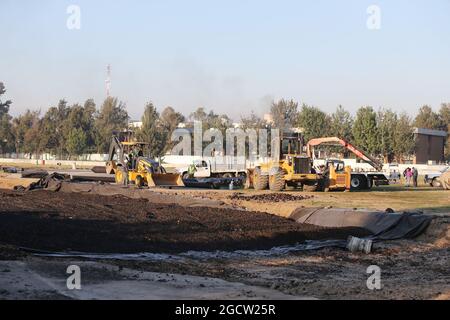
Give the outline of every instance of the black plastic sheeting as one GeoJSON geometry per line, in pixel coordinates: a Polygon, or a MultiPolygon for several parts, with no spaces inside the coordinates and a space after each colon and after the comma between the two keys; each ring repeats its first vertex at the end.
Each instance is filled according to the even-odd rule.
{"type": "Polygon", "coordinates": [[[299,223],[303,223],[326,227],[358,227],[366,229],[373,234],[367,239],[378,240],[410,239],[416,237],[423,233],[429,225],[434,216],[425,215],[419,212],[406,212],[398,213],[364,210],[357,210],[326,208],[299,208],[292,213],[289,218],[294,220],[299,223]]]}
{"type": "Polygon", "coordinates": [[[26,188],[22,186],[17,186],[13,189],[19,191],[29,191],[39,189],[45,189],[51,191],[59,191],[61,188],[63,182],[66,181],[70,181],[70,177],[66,175],[55,173],[44,176],[39,181],[32,183],[26,188]]]}

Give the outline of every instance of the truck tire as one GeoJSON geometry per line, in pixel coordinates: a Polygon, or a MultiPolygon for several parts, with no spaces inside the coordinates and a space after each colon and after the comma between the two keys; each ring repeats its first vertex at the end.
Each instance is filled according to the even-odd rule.
{"type": "Polygon", "coordinates": [[[269,182],[269,176],[267,175],[263,175],[260,168],[256,168],[254,171],[253,180],[253,185],[255,190],[263,190],[267,189],[269,182]]]}
{"type": "Polygon", "coordinates": [[[354,175],[351,177],[350,186],[352,190],[361,190],[366,188],[367,182],[367,178],[361,175],[354,175]]]}
{"type": "Polygon", "coordinates": [[[222,175],[222,178],[232,178],[235,176],[231,173],[226,173],[222,175]]]}
{"type": "Polygon", "coordinates": [[[432,183],[431,181],[431,186],[437,188],[437,187],[441,187],[442,185],[440,181],[436,178],[433,178],[432,183]]]}
{"type": "Polygon", "coordinates": [[[271,191],[275,191],[278,192],[284,190],[286,182],[285,183],[284,176],[284,172],[279,168],[273,168],[269,177],[269,187],[271,191]]]}
{"type": "Polygon", "coordinates": [[[366,189],[368,190],[372,189],[372,188],[374,184],[371,178],[367,178],[366,181],[366,189]]]}
{"type": "Polygon", "coordinates": [[[138,175],[137,177],[136,175],[135,184],[138,188],[142,188],[144,185],[144,180],[142,176],[140,175],[138,175]]]}
{"type": "Polygon", "coordinates": [[[190,175],[186,172],[185,173],[184,172],[182,176],[183,180],[185,180],[190,179],[190,175]]]}

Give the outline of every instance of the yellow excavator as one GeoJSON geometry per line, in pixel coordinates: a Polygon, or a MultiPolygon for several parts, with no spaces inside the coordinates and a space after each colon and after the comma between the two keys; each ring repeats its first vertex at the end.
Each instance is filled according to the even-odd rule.
{"type": "Polygon", "coordinates": [[[180,175],[172,173],[167,173],[166,169],[158,162],[150,158],[144,156],[144,151],[148,143],[140,142],[130,141],[130,135],[121,134],[113,135],[110,147],[109,156],[106,165],[106,173],[115,175],[115,183],[124,185],[133,184],[139,187],[183,187],[184,184],[180,175]]]}

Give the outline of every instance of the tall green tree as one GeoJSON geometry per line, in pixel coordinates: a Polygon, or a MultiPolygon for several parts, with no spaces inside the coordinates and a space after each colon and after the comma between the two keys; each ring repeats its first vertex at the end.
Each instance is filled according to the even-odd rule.
{"type": "Polygon", "coordinates": [[[48,109],[42,120],[40,132],[41,132],[41,136],[43,147],[46,152],[50,153],[59,157],[59,159],[63,159],[63,155],[67,152],[66,147],[66,139],[67,135],[66,122],[70,109],[67,103],[64,99],[61,99],[56,107],[52,107],[48,109]]]}
{"type": "Polygon", "coordinates": [[[395,130],[398,119],[396,113],[389,109],[382,109],[377,113],[378,137],[378,147],[379,151],[383,156],[386,162],[390,162],[393,160],[395,153],[395,130]]]}
{"type": "Polygon", "coordinates": [[[445,149],[445,156],[447,160],[450,160],[450,103],[443,103],[440,110],[439,114],[443,125],[443,129],[447,131],[448,134],[445,149]]]}
{"type": "Polygon", "coordinates": [[[160,119],[162,125],[169,133],[170,134],[177,128],[179,124],[185,121],[185,117],[180,113],[175,111],[171,106],[167,107],[161,112],[160,119]]]}
{"type": "Polygon", "coordinates": [[[6,100],[4,103],[1,99],[1,96],[5,94],[6,93],[6,89],[3,82],[0,82],[0,118],[2,118],[5,113],[6,115],[9,111],[10,106],[12,102],[10,101],[12,100],[6,100]]]}
{"type": "Polygon", "coordinates": [[[125,108],[125,103],[119,102],[117,98],[108,97],[103,103],[99,111],[96,116],[95,121],[95,139],[98,153],[107,153],[111,142],[111,138],[114,131],[119,131],[127,129],[128,123],[128,114],[125,108]]]}
{"type": "Polygon", "coordinates": [[[379,151],[378,139],[377,116],[372,107],[368,106],[369,107],[361,107],[357,112],[352,132],[354,137],[354,141],[357,146],[368,152],[372,154],[377,154],[379,151]]]}
{"type": "Polygon", "coordinates": [[[163,156],[165,151],[168,138],[168,133],[164,131],[159,118],[159,114],[156,109],[152,102],[150,102],[146,105],[144,113],[142,117],[142,127],[137,131],[137,136],[140,141],[148,143],[148,150],[151,157],[156,158],[163,156]]]}
{"type": "Polygon", "coordinates": [[[81,155],[87,150],[88,146],[88,139],[86,134],[84,130],[80,127],[79,128],[73,127],[69,132],[67,136],[66,146],[70,157],[72,155],[77,155],[77,156],[81,155]]]}
{"type": "Polygon", "coordinates": [[[171,141],[171,137],[172,133],[176,130],[179,124],[185,121],[185,117],[181,113],[177,112],[171,107],[166,107],[161,113],[160,118],[160,122],[162,133],[166,142],[166,145],[163,151],[165,152],[173,148],[176,143],[171,141]]]}
{"type": "Polygon", "coordinates": [[[11,118],[11,116],[7,113],[5,113],[0,119],[0,154],[10,153],[14,151],[14,137],[12,129],[11,118]]]}
{"type": "Polygon", "coordinates": [[[298,103],[293,100],[288,100],[282,99],[278,101],[273,101],[270,110],[273,120],[273,126],[279,129],[281,134],[284,130],[292,127],[296,125],[297,119],[298,107],[298,103]]]}
{"type": "Polygon", "coordinates": [[[415,142],[413,122],[406,112],[399,115],[395,125],[394,144],[393,151],[398,162],[402,162],[406,158],[412,155],[414,151],[415,147],[415,142]]]}
{"type": "Polygon", "coordinates": [[[348,141],[352,141],[353,139],[352,129],[353,125],[353,119],[350,113],[343,108],[342,105],[339,105],[335,112],[331,116],[330,135],[339,137],[348,141]]]}
{"type": "Polygon", "coordinates": [[[429,129],[439,130],[443,129],[444,125],[438,113],[435,113],[432,109],[432,108],[427,105],[426,105],[422,107],[421,107],[414,121],[414,126],[418,128],[422,128],[429,129]]]}
{"type": "MultiPolygon", "coordinates": [[[[64,122],[64,128],[65,130],[64,135],[67,142],[69,140],[69,136],[81,138],[81,136],[78,131],[83,131],[83,137],[85,145],[84,151],[88,151],[88,149],[95,151],[94,145],[95,133],[95,121],[94,117],[95,111],[95,103],[91,100],[87,100],[83,106],[76,104],[70,107],[68,111],[67,117],[64,122]]],[[[79,153],[73,153],[73,147],[70,151],[68,147],[67,148],[68,153],[73,155],[74,154],[79,155],[79,153]]]]}
{"type": "Polygon", "coordinates": [[[207,119],[208,115],[203,107],[200,107],[195,110],[195,111],[191,113],[189,117],[191,120],[192,121],[200,121],[205,122],[207,119]]]}
{"type": "Polygon", "coordinates": [[[193,121],[201,121],[203,126],[203,130],[207,130],[212,128],[217,129],[225,133],[226,129],[232,126],[231,119],[227,115],[221,114],[217,114],[212,111],[207,112],[204,107],[200,107],[194,112],[190,114],[189,118],[193,121]]]}
{"type": "Polygon", "coordinates": [[[14,148],[14,137],[12,131],[11,121],[12,117],[9,114],[9,109],[12,102],[9,100],[2,102],[1,97],[3,95],[7,92],[3,83],[4,82],[0,82],[0,153],[2,154],[12,152],[14,148]]]}
{"type": "Polygon", "coordinates": [[[313,106],[309,106],[303,103],[301,110],[298,114],[298,126],[304,129],[303,133],[306,141],[315,138],[324,137],[328,135],[331,122],[331,120],[329,116],[318,108],[313,106]]]}
{"type": "Polygon", "coordinates": [[[15,138],[15,148],[17,153],[27,153],[31,155],[34,154],[39,155],[43,150],[43,145],[41,131],[41,122],[38,111],[33,111],[27,110],[25,113],[13,119],[13,130],[15,138]]]}
{"type": "Polygon", "coordinates": [[[250,115],[246,116],[242,116],[241,119],[242,128],[243,130],[252,129],[259,130],[257,129],[262,129],[267,127],[267,123],[260,117],[253,112],[255,111],[251,111],[250,115]]]}

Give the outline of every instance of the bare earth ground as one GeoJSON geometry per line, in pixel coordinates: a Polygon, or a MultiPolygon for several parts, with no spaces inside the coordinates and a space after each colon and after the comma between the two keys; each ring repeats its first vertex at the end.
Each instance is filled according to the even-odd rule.
{"type": "Polygon", "coordinates": [[[450,293],[450,217],[450,192],[426,188],[406,190],[396,186],[369,192],[347,193],[305,193],[293,191],[273,195],[269,192],[210,190],[135,190],[140,199],[131,199],[118,195],[108,197],[93,194],[35,191],[25,194],[9,191],[0,191],[0,298],[52,299],[133,298],[206,298],[237,299],[267,298],[284,299],[295,298],[344,299],[450,299],[450,293]],[[385,209],[389,207],[395,210],[419,209],[439,216],[419,239],[377,243],[372,254],[356,254],[337,248],[279,254],[255,253],[254,249],[267,249],[281,245],[292,245],[307,239],[345,238],[349,234],[362,236],[366,231],[352,228],[346,230],[326,229],[297,224],[277,216],[286,216],[299,206],[325,206],[385,209]],[[43,250],[124,253],[147,252],[170,254],[141,260],[38,257],[17,248],[26,247],[43,250]],[[66,267],[72,264],[81,265],[84,288],[76,292],[65,289],[66,267]],[[382,290],[367,289],[367,268],[370,264],[381,267],[382,290]],[[220,253],[213,255],[178,255],[189,250],[206,251],[224,250],[229,252],[241,249],[250,250],[239,255],[220,253]]]}

